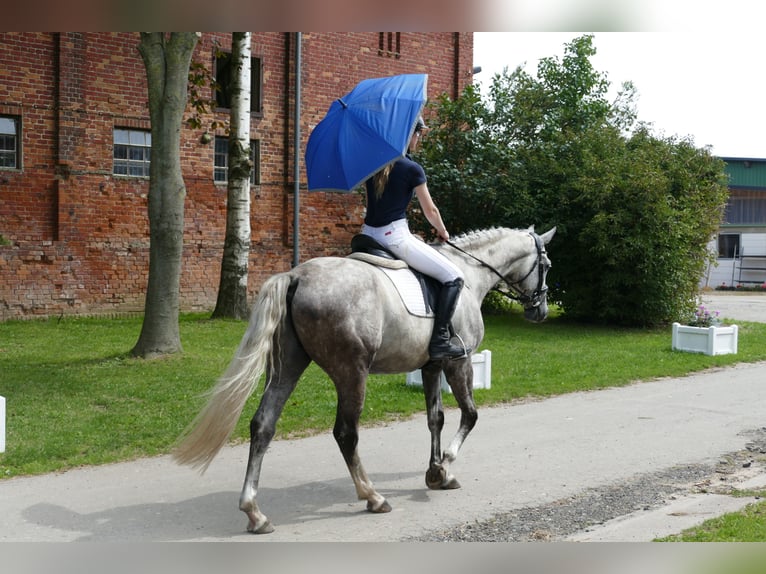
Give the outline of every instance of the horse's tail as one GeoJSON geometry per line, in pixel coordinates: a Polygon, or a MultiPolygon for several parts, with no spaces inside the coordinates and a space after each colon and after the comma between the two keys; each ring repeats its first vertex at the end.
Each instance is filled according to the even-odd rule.
{"type": "Polygon", "coordinates": [[[281,273],[270,278],[264,283],[254,304],[247,330],[227,370],[214,387],[207,393],[208,399],[207,403],[181,436],[180,441],[174,450],[173,457],[179,464],[185,464],[204,472],[218,452],[225,444],[238,421],[244,406],[266,368],[271,355],[274,338],[287,313],[287,293],[292,279],[290,273],[281,273]]]}

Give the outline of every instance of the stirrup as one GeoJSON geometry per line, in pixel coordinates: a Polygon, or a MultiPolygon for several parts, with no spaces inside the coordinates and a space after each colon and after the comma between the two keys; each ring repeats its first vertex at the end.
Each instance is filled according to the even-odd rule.
{"type": "Polygon", "coordinates": [[[429,360],[434,361],[440,361],[445,359],[450,360],[456,360],[466,358],[471,354],[472,350],[466,347],[464,343],[460,337],[456,335],[461,345],[460,347],[453,345],[449,338],[444,345],[436,345],[435,353],[432,353],[432,346],[429,346],[429,360]]]}

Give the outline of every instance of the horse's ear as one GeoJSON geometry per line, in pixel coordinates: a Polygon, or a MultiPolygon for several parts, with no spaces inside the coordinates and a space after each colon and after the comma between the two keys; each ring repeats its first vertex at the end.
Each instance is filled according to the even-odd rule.
{"type": "Polygon", "coordinates": [[[548,244],[555,234],[556,230],[556,229],[555,225],[554,227],[545,233],[540,236],[544,244],[548,244]]]}
{"type": "Polygon", "coordinates": [[[528,227],[527,232],[532,233],[534,233],[534,225],[532,225],[528,227]]]}

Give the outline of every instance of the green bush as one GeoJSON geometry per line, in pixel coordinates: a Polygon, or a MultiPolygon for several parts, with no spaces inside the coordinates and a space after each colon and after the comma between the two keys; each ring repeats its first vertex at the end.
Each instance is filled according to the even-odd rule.
{"type": "MultiPolygon", "coordinates": [[[[606,99],[609,83],[604,75],[593,69],[589,58],[596,53],[588,34],[566,45],[564,58],[541,59],[536,79],[520,69],[496,75],[486,98],[470,85],[456,101],[443,95],[434,105],[430,131],[419,156],[429,176],[429,186],[451,233],[495,226],[525,228],[533,224],[542,232],[555,225],[559,229],[548,249],[554,266],[548,276],[549,298],[561,306],[565,314],[577,320],[644,327],[672,322],[692,312],[709,255],[707,244],[719,225],[728,193],[723,161],[684,138],[654,136],[647,125],[635,125],[634,87],[626,82],[614,103],[606,99]]],[[[430,226],[415,213],[413,226],[427,233],[430,226]]]]}

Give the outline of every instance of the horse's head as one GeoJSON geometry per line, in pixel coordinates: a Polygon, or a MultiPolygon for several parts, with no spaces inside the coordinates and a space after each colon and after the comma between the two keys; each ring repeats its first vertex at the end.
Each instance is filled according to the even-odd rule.
{"type": "Polygon", "coordinates": [[[525,319],[534,322],[543,322],[548,316],[546,275],[551,266],[545,247],[553,237],[556,231],[555,227],[541,235],[535,234],[533,226],[528,230],[534,245],[527,255],[522,257],[514,267],[521,270],[519,279],[506,281],[514,293],[514,297],[523,305],[525,319]]]}
{"type": "Polygon", "coordinates": [[[486,231],[474,232],[458,238],[456,243],[447,240],[448,245],[463,255],[463,270],[475,274],[465,281],[471,285],[482,299],[489,290],[493,289],[512,299],[519,301],[524,309],[524,315],[527,320],[534,322],[543,322],[548,315],[546,275],[551,265],[545,247],[557,232],[555,227],[541,235],[535,233],[533,226],[525,230],[496,228],[486,231]],[[507,290],[497,289],[498,280],[508,286],[507,290]]]}

